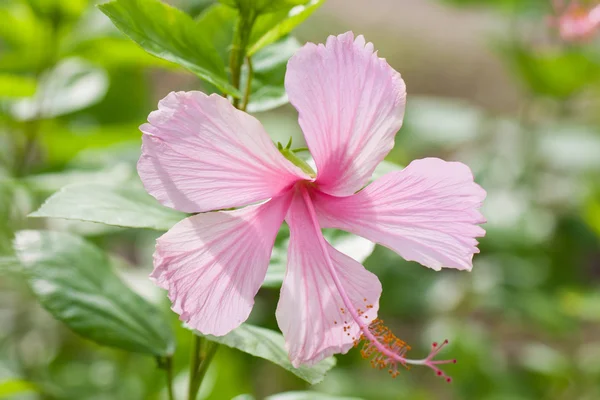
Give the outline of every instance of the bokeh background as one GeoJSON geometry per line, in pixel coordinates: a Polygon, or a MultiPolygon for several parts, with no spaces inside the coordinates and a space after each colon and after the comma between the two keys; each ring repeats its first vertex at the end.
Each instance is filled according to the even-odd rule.
{"type": "MultiPolygon", "coordinates": [[[[369,399],[530,400],[592,400],[600,398],[600,51],[598,38],[579,43],[563,42],[551,24],[553,9],[548,0],[330,0],[294,33],[300,41],[324,42],[327,36],[351,30],[364,35],[405,79],[408,90],[407,118],[388,160],[404,165],[416,158],[435,156],[467,163],[488,194],[483,211],[488,222],[472,272],[435,271],[404,261],[388,249],[376,247],[364,264],[379,276],[383,285],[380,314],[399,336],[412,345],[412,357],[424,356],[432,340],[450,339],[446,354],[459,362],[445,369],[455,380],[449,385],[428,370],[415,368],[393,379],[363,361],[356,349],[338,358],[338,364],[314,390],[334,395],[369,399]]],[[[25,228],[47,228],[78,233],[125,262],[119,272],[132,288],[168,312],[179,341],[175,358],[178,381],[184,384],[190,339],[168,307],[164,294],[148,281],[156,231],[116,228],[74,221],[25,218],[51,194],[68,183],[96,181],[117,184],[136,177],[134,166],[141,149],[139,126],[169,91],[203,89],[195,76],[149,55],[119,33],[90,0],[60,0],[60,19],[39,0],[3,0],[0,4],[0,172],[0,252],[9,251],[13,231],[25,228]],[[45,99],[32,97],[42,81],[51,87],[45,99]],[[48,105],[32,115],[32,101],[48,105]]],[[[6,382],[17,379],[33,382],[43,390],[14,396],[25,399],[157,399],[163,396],[163,378],[153,358],[101,347],[72,333],[38,305],[23,279],[5,267],[0,279],[0,383],[0,397],[9,396],[6,382]]],[[[271,363],[222,346],[200,392],[203,399],[229,399],[248,392],[258,400],[277,392],[309,389],[307,384],[271,363]]],[[[295,110],[289,105],[256,115],[276,141],[302,141],[295,110]]],[[[279,290],[262,288],[250,321],[276,330],[274,312],[279,290]]],[[[213,2],[209,0],[170,1],[195,17],[213,2]]]]}

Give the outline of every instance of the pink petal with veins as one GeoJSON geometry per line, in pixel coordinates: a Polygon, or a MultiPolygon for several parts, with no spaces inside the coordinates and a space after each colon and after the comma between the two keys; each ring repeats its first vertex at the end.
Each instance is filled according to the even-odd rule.
{"type": "Polygon", "coordinates": [[[478,252],[476,237],[484,236],[485,232],[479,225],[486,221],[478,210],[486,195],[485,191],[473,181],[473,175],[466,165],[456,162],[446,162],[434,157],[414,161],[403,170],[385,175],[368,186],[354,196],[339,198],[316,192],[313,198],[322,226],[342,229],[359,235],[390,248],[409,261],[416,261],[435,270],[445,267],[466,270],[471,270],[473,254],[478,252]]]}
{"type": "Polygon", "coordinates": [[[315,219],[311,219],[309,207],[299,190],[295,196],[286,218],[291,234],[288,252],[288,267],[281,291],[280,299],[276,313],[278,324],[284,336],[291,363],[296,367],[302,364],[311,365],[333,354],[347,352],[359,338],[361,334],[359,327],[355,322],[344,304],[340,290],[349,298],[355,308],[361,310],[364,324],[368,325],[377,315],[379,299],[382,289],[378,278],[359,263],[339,252],[326,242],[315,219]],[[334,268],[341,283],[341,287],[337,286],[331,274],[330,268],[334,268]]]}
{"type": "Polygon", "coordinates": [[[372,43],[365,43],[364,36],[358,36],[355,41],[352,31],[338,36],[330,36],[325,46],[308,43],[295,54],[288,63],[285,85],[291,104],[299,111],[299,122],[317,167],[319,189],[329,194],[340,196],[351,195],[367,183],[377,165],[393,147],[395,135],[402,125],[406,96],[405,85],[399,74],[374,52],[372,43]]]}
{"type": "Polygon", "coordinates": [[[186,212],[201,212],[243,206],[276,196],[292,186],[295,181],[310,178],[282,156],[276,148],[260,123],[253,117],[234,108],[227,99],[215,94],[208,96],[201,92],[172,92],[160,102],[158,110],[151,113],[148,118],[149,123],[140,127],[143,134],[142,155],[138,163],[138,172],[147,191],[165,205],[186,212]]]}
{"type": "Polygon", "coordinates": [[[237,327],[248,318],[256,295],[265,277],[276,234],[285,216],[291,198],[289,194],[258,205],[249,206],[239,210],[204,213],[184,219],[157,240],[154,262],[155,268],[151,276],[159,286],[168,290],[173,309],[188,325],[204,334],[223,335],[237,327]]]}

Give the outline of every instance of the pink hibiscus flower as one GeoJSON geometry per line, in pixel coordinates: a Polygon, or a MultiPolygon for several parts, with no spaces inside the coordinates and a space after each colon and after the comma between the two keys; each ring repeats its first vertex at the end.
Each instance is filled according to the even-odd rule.
{"type": "Polygon", "coordinates": [[[275,147],[257,119],[233,107],[224,97],[196,92],[170,93],[148,117],[149,123],[142,125],[143,147],[137,170],[148,192],[166,206],[196,214],[178,223],[157,241],[152,277],[160,287],[167,289],[173,308],[188,325],[205,334],[225,335],[247,319],[266,273],[277,232],[285,219],[291,230],[287,269],[276,314],[293,365],[312,364],[335,353],[345,353],[363,337],[367,342],[362,352],[378,367],[389,367],[395,376],[398,364],[426,364],[442,375],[435,365],[449,361],[432,360],[442,346],[435,345],[428,359],[408,360],[404,357],[407,347],[376,319],[382,287],[377,277],[356,261],[334,249],[322,236],[321,228],[339,228],[367,238],[437,271],[443,267],[471,270],[473,254],[478,252],[476,238],[486,233],[477,225],[485,221],[478,211],[486,192],[474,182],[472,173],[464,164],[431,158],[414,161],[402,171],[392,172],[366,186],[375,168],[393,147],[395,135],[402,125],[406,95],[402,77],[374,52],[372,44],[350,33],[328,38],[326,45],[307,44],[289,60],[285,84],[290,101],[299,113],[299,122],[317,167],[318,175],[289,151],[275,147]],[[207,212],[245,206],[235,210],[207,212]]]}
{"type": "Polygon", "coordinates": [[[582,5],[576,1],[572,1],[564,8],[564,0],[554,0],[554,6],[555,10],[559,15],[551,20],[551,24],[557,26],[561,38],[566,41],[583,41],[588,40],[594,36],[600,27],[600,4],[589,8],[582,5]]]}

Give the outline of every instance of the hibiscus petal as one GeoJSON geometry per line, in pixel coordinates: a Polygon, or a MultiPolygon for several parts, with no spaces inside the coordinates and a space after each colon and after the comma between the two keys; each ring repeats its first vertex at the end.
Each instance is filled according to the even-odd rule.
{"type": "Polygon", "coordinates": [[[276,313],[278,324],[285,338],[287,348],[291,362],[296,367],[302,364],[311,365],[333,354],[347,352],[360,337],[360,328],[354,321],[342,299],[340,291],[336,285],[329,268],[334,268],[344,291],[367,325],[377,316],[378,304],[382,289],[378,278],[359,263],[334,249],[323,237],[318,226],[312,221],[309,209],[301,195],[297,194],[290,207],[286,220],[290,227],[290,243],[288,251],[288,267],[281,291],[280,299],[276,313]]]}
{"type": "Polygon", "coordinates": [[[402,125],[406,96],[405,85],[398,72],[392,69],[385,60],[378,57],[371,43],[365,44],[364,36],[358,36],[355,41],[352,31],[339,36],[330,36],[325,46],[308,43],[291,58],[288,64],[285,83],[290,102],[299,111],[299,121],[318,170],[318,183],[321,190],[332,195],[344,196],[354,193],[367,183],[377,165],[393,147],[395,135],[402,125]]]}
{"type": "Polygon", "coordinates": [[[447,162],[433,157],[414,161],[402,171],[392,172],[380,178],[355,195],[344,198],[337,198],[324,194],[315,194],[314,200],[321,226],[338,228],[357,234],[394,250],[407,260],[416,261],[435,270],[445,267],[467,270],[471,270],[473,253],[478,253],[476,237],[484,236],[485,231],[477,225],[486,221],[478,210],[486,195],[485,191],[473,181],[473,175],[466,165],[456,162],[447,162]]]}
{"type": "Polygon", "coordinates": [[[155,268],[151,276],[159,286],[168,290],[173,309],[188,325],[204,334],[223,335],[237,327],[248,318],[254,302],[254,298],[264,280],[276,234],[285,216],[291,196],[285,195],[262,204],[231,211],[199,214],[183,220],[158,239],[154,259],[155,268]]]}
{"type": "Polygon", "coordinates": [[[143,136],[142,155],[138,163],[138,171],[147,191],[165,205],[186,212],[201,212],[242,206],[276,196],[300,179],[310,179],[307,175],[283,157],[273,144],[261,124],[253,117],[236,109],[224,98],[215,94],[208,96],[201,92],[173,92],[159,102],[159,109],[148,116],[149,123],[140,126],[143,136]]]}

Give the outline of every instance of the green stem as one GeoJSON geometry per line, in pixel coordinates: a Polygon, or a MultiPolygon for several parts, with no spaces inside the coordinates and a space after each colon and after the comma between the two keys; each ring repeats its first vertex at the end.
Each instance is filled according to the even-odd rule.
{"type": "MultiPolygon", "coordinates": [[[[252,13],[247,14],[243,13],[239,16],[235,29],[233,41],[230,56],[230,65],[232,85],[237,89],[240,89],[241,69],[246,56],[246,52],[251,32],[256,16],[252,13]]],[[[233,98],[233,105],[237,108],[239,105],[239,98],[233,98]]]]}
{"type": "Polygon", "coordinates": [[[195,378],[198,370],[201,363],[201,357],[200,353],[201,345],[201,337],[192,333],[192,345],[190,367],[189,373],[188,394],[188,400],[196,400],[198,390],[194,387],[195,383],[195,378]]]}
{"type": "Polygon", "coordinates": [[[195,385],[196,393],[198,392],[202,382],[210,364],[216,353],[218,349],[218,343],[208,342],[207,345],[208,350],[207,350],[206,354],[201,363],[196,374],[195,380],[195,385]]]}
{"type": "Polygon", "coordinates": [[[244,100],[241,108],[239,108],[243,111],[246,111],[249,101],[251,93],[251,85],[254,73],[253,68],[252,61],[250,57],[246,57],[246,62],[248,69],[248,73],[246,85],[246,88],[244,96],[244,100]]]}
{"type": "Polygon", "coordinates": [[[165,360],[165,364],[164,366],[166,373],[167,384],[168,398],[170,400],[174,400],[175,398],[173,388],[173,360],[172,356],[167,356],[165,360]]]}

